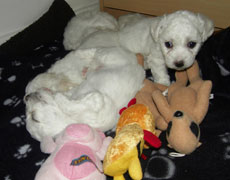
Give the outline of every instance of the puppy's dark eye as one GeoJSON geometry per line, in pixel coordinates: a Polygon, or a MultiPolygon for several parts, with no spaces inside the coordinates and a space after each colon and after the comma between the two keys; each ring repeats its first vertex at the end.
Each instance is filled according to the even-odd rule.
{"type": "Polygon", "coordinates": [[[173,47],[173,43],[169,41],[167,41],[166,43],[165,41],[165,46],[168,48],[172,48],[173,47]]]}
{"type": "Polygon", "coordinates": [[[188,41],[187,47],[192,49],[196,46],[196,42],[190,41],[189,43],[188,41]]]}

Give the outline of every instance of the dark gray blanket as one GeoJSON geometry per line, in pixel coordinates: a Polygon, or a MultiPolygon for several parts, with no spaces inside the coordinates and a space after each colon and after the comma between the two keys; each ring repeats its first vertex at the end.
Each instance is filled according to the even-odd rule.
{"type": "MultiPolygon", "coordinates": [[[[52,12],[60,13],[60,9],[65,9],[66,18],[59,19],[59,28],[56,35],[52,34],[52,30],[48,29],[45,31],[48,38],[43,37],[45,40],[35,38],[36,34],[30,32],[31,28],[27,29],[29,32],[23,32],[16,37],[12,39],[6,44],[0,47],[0,113],[0,179],[11,180],[32,180],[43,162],[49,155],[41,153],[39,143],[30,136],[25,127],[25,107],[23,100],[25,88],[28,82],[38,74],[46,70],[56,61],[65,56],[68,52],[63,49],[62,42],[62,33],[67,22],[73,15],[72,10],[61,0],[57,0],[53,6],[52,12]],[[35,42],[30,42],[33,37],[35,42]]],[[[230,107],[230,75],[226,72],[230,72],[230,30],[229,28],[211,37],[204,45],[197,57],[201,70],[204,79],[211,79],[213,82],[213,89],[214,99],[210,100],[209,110],[204,120],[201,125],[201,139],[202,145],[195,151],[192,154],[181,157],[175,157],[170,154],[175,151],[167,147],[165,133],[161,134],[162,147],[159,149],[148,149],[143,152],[147,159],[140,158],[141,163],[145,180],[167,179],[172,180],[225,180],[230,179],[230,117],[229,113],[230,107]],[[223,72],[224,68],[225,74],[223,72]]],[[[40,22],[34,31],[42,26],[43,22],[40,22]]],[[[152,76],[148,72],[147,77],[152,76]]],[[[126,179],[130,179],[126,173],[126,179]]],[[[113,135],[108,132],[107,135],[113,135]]],[[[110,176],[106,179],[112,179],[110,176]]]]}

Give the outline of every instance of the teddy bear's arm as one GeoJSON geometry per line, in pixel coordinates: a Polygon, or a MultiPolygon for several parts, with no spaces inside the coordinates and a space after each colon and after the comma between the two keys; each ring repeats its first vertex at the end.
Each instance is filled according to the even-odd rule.
{"type": "Polygon", "coordinates": [[[209,99],[210,94],[212,86],[212,82],[210,81],[204,81],[204,82],[199,89],[197,93],[197,101],[194,109],[194,113],[193,113],[196,117],[198,121],[197,123],[200,124],[207,112],[208,111],[209,99]]]}
{"type": "MultiPolygon", "coordinates": [[[[156,106],[160,113],[164,118],[167,124],[169,122],[167,122],[170,118],[171,112],[170,107],[167,100],[159,90],[157,90],[153,92],[152,95],[153,100],[156,105],[156,106]]],[[[167,126],[166,127],[167,129],[167,126]]]]}
{"type": "Polygon", "coordinates": [[[197,81],[202,80],[200,76],[199,66],[197,61],[195,61],[193,65],[189,68],[187,70],[187,74],[190,84],[192,84],[192,83],[197,81]]]}

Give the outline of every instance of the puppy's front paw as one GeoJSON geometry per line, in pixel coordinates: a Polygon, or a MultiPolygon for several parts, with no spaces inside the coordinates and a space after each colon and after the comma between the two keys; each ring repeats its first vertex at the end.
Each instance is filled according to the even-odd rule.
{"type": "Polygon", "coordinates": [[[163,85],[170,86],[170,82],[169,78],[162,78],[158,79],[154,79],[154,83],[155,82],[163,85]]]}

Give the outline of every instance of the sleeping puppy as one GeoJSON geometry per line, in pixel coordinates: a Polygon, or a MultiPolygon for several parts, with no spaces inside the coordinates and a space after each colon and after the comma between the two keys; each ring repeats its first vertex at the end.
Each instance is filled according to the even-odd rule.
{"type": "MultiPolygon", "coordinates": [[[[166,85],[170,84],[167,68],[171,68],[177,70],[184,70],[192,65],[199,50],[202,44],[214,31],[213,22],[208,18],[201,14],[188,11],[176,11],[176,12],[157,17],[148,17],[138,14],[130,14],[122,16],[118,19],[118,27],[113,29],[103,28],[97,28],[97,26],[93,24],[85,26],[84,24],[78,23],[72,23],[77,21],[80,22],[81,16],[75,17],[68,24],[65,30],[63,43],[66,49],[70,50],[79,48],[100,47],[119,46],[129,50],[135,53],[142,53],[145,58],[145,68],[150,68],[155,82],[166,85]],[[84,31],[77,31],[78,27],[85,28],[89,33],[89,29],[93,27],[94,31],[84,36],[84,31]],[[70,42],[74,37],[85,37],[83,41],[81,38],[81,43],[75,38],[76,43],[70,42]],[[71,30],[72,34],[69,34],[71,30]]],[[[98,19],[100,12],[91,16],[92,19],[98,19]]],[[[104,12],[103,17],[102,18],[106,17],[104,12]]],[[[107,16],[111,16],[108,13],[107,16]]]]}
{"type": "Polygon", "coordinates": [[[112,129],[116,125],[120,109],[128,104],[128,103],[142,87],[143,81],[145,77],[144,69],[138,63],[135,54],[118,47],[112,47],[110,48],[96,48],[72,51],[62,59],[56,62],[47,72],[40,74],[36,77],[27,85],[24,99],[26,106],[26,127],[32,136],[39,141],[43,141],[47,137],[54,137],[64,129],[68,125],[74,123],[85,123],[95,128],[105,131],[112,129]]]}

